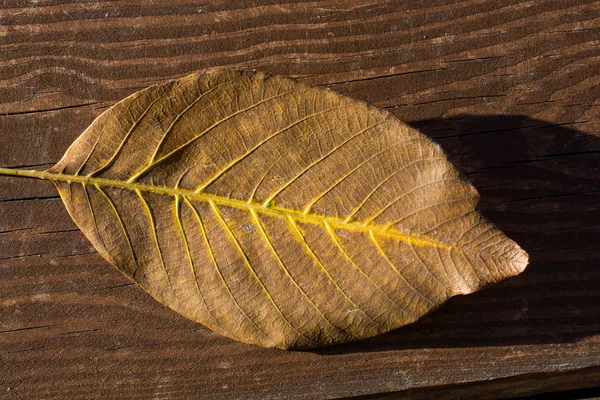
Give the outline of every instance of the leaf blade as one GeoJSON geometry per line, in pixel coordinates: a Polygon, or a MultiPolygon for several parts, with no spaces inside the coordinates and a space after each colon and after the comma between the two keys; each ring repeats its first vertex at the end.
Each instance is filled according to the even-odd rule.
{"type": "Polygon", "coordinates": [[[40,176],[55,181],[72,218],[105,257],[158,300],[183,315],[233,339],[270,347],[291,348],[314,347],[369,337],[411,323],[455,294],[466,293],[521,272],[527,264],[527,254],[476,212],[478,196],[474,188],[463,180],[437,145],[385,112],[327,90],[312,88],[284,78],[236,71],[212,71],[145,89],[118,103],[99,117],[71,147],[58,164],[40,176]],[[94,187],[109,200],[99,214],[113,213],[124,234],[100,233],[86,186],[94,187]],[[186,205],[197,227],[187,235],[181,205],[186,205]],[[125,267],[127,255],[121,254],[125,237],[137,268],[125,267]],[[116,202],[123,198],[123,218],[103,188],[114,189],[116,202]],[[134,193],[142,203],[135,207],[125,201],[126,193],[134,193]],[[84,190],[71,197],[65,190],[77,184],[84,190]],[[160,206],[153,212],[144,195],[153,197],[160,206]],[[294,304],[286,304],[283,288],[290,288],[294,304]],[[135,219],[140,206],[147,220],[145,225],[135,219]],[[144,249],[154,248],[159,257],[149,257],[144,249]],[[162,269],[167,283],[157,277],[162,269]],[[125,224],[136,234],[129,237],[125,224]],[[267,228],[266,220],[279,222],[267,228]],[[197,209],[192,202],[205,205],[197,209]]]}

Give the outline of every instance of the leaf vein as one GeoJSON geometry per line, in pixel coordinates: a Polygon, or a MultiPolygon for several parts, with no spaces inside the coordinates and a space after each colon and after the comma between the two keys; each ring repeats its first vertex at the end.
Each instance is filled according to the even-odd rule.
{"type": "Polygon", "coordinates": [[[433,307],[436,303],[427,297],[419,291],[407,280],[394,263],[393,263],[377,240],[372,231],[370,235],[372,241],[374,244],[380,255],[382,255],[393,269],[397,272],[400,277],[409,287],[413,292],[417,294],[417,296],[423,299],[433,307]]]}
{"type": "Polygon", "coordinates": [[[171,280],[164,262],[164,258],[163,254],[158,238],[154,217],[151,208],[139,189],[135,190],[135,192],[138,196],[141,202],[144,209],[145,213],[148,218],[151,229],[153,240],[158,254],[162,269],[165,275],[166,280],[170,289],[173,290],[171,280]]]}
{"type": "MultiPolygon", "coordinates": [[[[29,171],[17,170],[19,176],[27,176],[54,181],[83,182],[96,186],[106,186],[124,189],[132,191],[139,190],[152,193],[171,196],[180,195],[186,198],[197,200],[207,203],[213,201],[221,205],[225,205],[239,209],[247,210],[251,208],[263,214],[276,216],[282,218],[292,217],[303,221],[321,225],[326,221],[334,226],[338,226],[348,230],[354,230],[375,233],[380,236],[393,238],[406,242],[410,239],[417,246],[435,246],[460,253],[464,251],[474,252],[478,251],[465,244],[461,247],[448,244],[424,235],[402,231],[397,226],[393,229],[375,224],[366,225],[354,222],[345,222],[335,216],[310,214],[287,208],[275,206],[266,207],[261,204],[250,203],[246,201],[207,193],[198,193],[185,189],[130,182],[101,178],[95,178],[43,171],[29,171]]],[[[464,198],[450,201],[457,202],[465,200],[464,198]]]]}
{"type": "Polygon", "coordinates": [[[367,159],[360,163],[337,180],[326,190],[309,202],[302,212],[304,215],[308,214],[313,205],[329,193],[345,180],[351,176],[355,172],[372,160],[382,154],[394,149],[399,146],[412,141],[425,141],[428,139],[420,138],[417,138],[403,141],[385,149],[371,156],[367,159]]]}
{"type": "Polygon", "coordinates": [[[282,129],[274,133],[261,141],[257,144],[251,149],[241,156],[231,162],[205,183],[200,186],[194,191],[198,193],[202,191],[207,187],[216,181],[227,172],[233,168],[233,167],[241,162],[264,144],[275,137],[287,131],[297,125],[310,119],[334,110],[340,107],[335,107],[323,111],[306,116],[282,129]]]}
{"type": "Polygon", "coordinates": [[[131,239],[126,229],[122,218],[115,205],[108,195],[101,189],[100,185],[96,184],[94,186],[98,191],[107,201],[111,210],[117,219],[120,227],[126,239],[131,255],[132,259],[134,262],[137,268],[139,268],[139,263],[136,255],[133,249],[131,239]]]}
{"type": "Polygon", "coordinates": [[[195,288],[201,301],[214,323],[231,334],[228,330],[224,329],[224,327],[220,324],[208,305],[204,296],[200,288],[198,283],[198,279],[194,262],[190,251],[189,242],[183,226],[183,222],[181,217],[180,202],[181,204],[180,196],[176,195],[175,198],[175,214],[179,230],[180,235],[183,243],[185,252],[190,264],[190,269],[192,276],[194,280],[195,288]]]}
{"type": "MultiPolygon", "coordinates": [[[[408,244],[418,261],[420,265],[424,268],[428,275],[430,275],[433,279],[441,288],[444,292],[447,291],[447,290],[446,286],[442,284],[432,272],[431,272],[427,266],[423,261],[414,247],[411,241],[409,239],[408,244]]],[[[443,263],[441,263],[444,273],[447,275],[445,268],[443,263]]],[[[438,258],[440,258],[440,262],[441,262],[441,258],[439,256],[439,252],[438,254],[438,258]]],[[[437,246],[435,249],[437,250],[437,246]]]]}
{"type": "MultiPolygon", "coordinates": [[[[228,294],[233,301],[235,305],[241,312],[245,319],[250,322],[259,333],[264,337],[266,337],[266,333],[255,323],[241,306],[232,292],[229,286],[220,269],[215,256],[214,251],[211,246],[201,217],[196,209],[193,205],[188,199],[184,197],[185,202],[191,210],[201,229],[201,232],[205,242],[207,249],[216,271],[220,279],[228,294]]],[[[237,334],[235,336],[239,338],[237,334]]]]}
{"type": "Polygon", "coordinates": [[[332,277],[330,273],[320,260],[316,255],[300,231],[298,227],[292,217],[288,215],[289,226],[291,226],[293,232],[299,243],[303,244],[303,248],[307,251],[306,252],[320,268],[324,272],[327,277],[334,285],[353,306],[355,309],[360,310],[361,313],[366,316],[369,320],[377,325],[376,321],[371,317],[354,302],[349,296],[339,285],[336,280],[332,277]]]}
{"type": "Polygon", "coordinates": [[[338,331],[346,335],[348,335],[346,331],[338,327],[331,322],[322,311],[313,301],[295,279],[291,274],[288,269],[285,265],[281,257],[275,248],[265,229],[254,209],[250,209],[250,212],[267,244],[274,255],[276,259],[288,278],[290,279],[293,284],[302,294],[306,299],[317,311],[326,323],[338,331]]]}
{"type": "Polygon", "coordinates": [[[237,111],[218,121],[194,137],[178,147],[174,150],[159,158],[151,161],[142,169],[129,178],[127,182],[133,183],[143,175],[149,171],[158,164],[184,149],[213,129],[237,115],[259,106],[267,102],[286,95],[289,94],[294,94],[298,92],[284,92],[284,93],[266,98],[254,104],[253,105],[237,111]]]}
{"type": "MultiPolygon", "coordinates": [[[[188,104],[186,100],[186,108],[177,115],[171,123],[156,146],[155,150],[148,164],[150,164],[154,161],[166,139],[174,127],[185,114],[203,98],[208,94],[215,91],[219,88],[224,86],[235,82],[241,79],[231,79],[233,80],[223,83],[219,84],[205,92],[200,93],[191,103],[188,104]]],[[[197,80],[196,87],[199,92],[200,92],[199,84],[197,80]]]]}
{"type": "Polygon", "coordinates": [[[442,160],[444,158],[436,158],[432,159],[420,159],[410,163],[404,166],[399,170],[393,173],[389,176],[383,180],[369,193],[358,206],[354,208],[350,215],[343,221],[347,222],[350,221],[355,214],[359,211],[374,194],[378,189],[382,187],[385,183],[395,176],[402,172],[408,168],[420,162],[434,162],[442,160]]]}
{"type": "Polygon", "coordinates": [[[433,207],[445,205],[463,201],[469,199],[469,197],[462,197],[462,198],[450,200],[446,200],[428,205],[404,216],[401,218],[393,221],[387,224],[383,229],[388,229],[390,226],[401,223],[403,221],[416,214],[420,213],[433,207]]]}
{"type": "Polygon", "coordinates": [[[102,135],[98,135],[98,136],[88,154],[84,160],[81,165],[75,173],[74,175],[78,176],[84,170],[87,163],[91,157],[95,150],[102,135]]]}
{"type": "Polygon", "coordinates": [[[139,125],[142,119],[147,115],[149,111],[156,102],[162,98],[162,96],[160,96],[150,103],[150,104],[144,111],[140,117],[136,119],[119,144],[115,152],[107,162],[103,165],[98,168],[94,171],[88,174],[89,177],[96,176],[101,173],[105,171],[113,165],[117,158],[120,154],[124,146],[128,139],[134,131],[139,125]]]}
{"type": "Polygon", "coordinates": [[[325,160],[329,156],[349,142],[353,139],[374,128],[386,122],[385,120],[378,123],[368,127],[351,136],[345,140],[341,143],[337,145],[325,155],[320,157],[316,160],[310,164],[303,170],[282,186],[265,200],[262,204],[267,204],[287,188],[294,182],[311,169],[316,165],[325,160]]]}
{"type": "Polygon", "coordinates": [[[224,229],[228,234],[242,258],[245,266],[255,281],[258,282],[265,295],[275,308],[280,316],[294,331],[302,336],[309,341],[315,343],[314,339],[309,338],[303,333],[298,331],[296,327],[292,324],[284,314],[273,298],[263,282],[257,274],[249,260],[247,255],[236,237],[224,219],[215,203],[211,201],[209,204],[214,214],[217,218],[224,229]]]}
{"type": "Polygon", "coordinates": [[[414,317],[420,317],[414,311],[404,306],[401,306],[394,300],[375,282],[371,276],[370,276],[361,268],[358,265],[346,250],[340,242],[337,235],[329,223],[325,223],[326,229],[336,245],[342,253],[347,260],[364,276],[369,279],[369,280],[378,290],[381,293],[400,310],[412,315],[414,317]]]}
{"type": "MultiPolygon", "coordinates": [[[[393,200],[388,204],[382,208],[376,213],[364,221],[364,224],[368,224],[403,199],[407,197],[411,194],[425,187],[440,183],[457,179],[456,177],[450,177],[452,178],[438,179],[434,180],[417,186],[393,200]]],[[[428,208],[424,208],[417,211],[417,213],[425,210],[428,208]]],[[[393,225],[396,222],[390,222],[387,226],[393,225]]],[[[406,218],[402,218],[399,222],[406,218]]]]}

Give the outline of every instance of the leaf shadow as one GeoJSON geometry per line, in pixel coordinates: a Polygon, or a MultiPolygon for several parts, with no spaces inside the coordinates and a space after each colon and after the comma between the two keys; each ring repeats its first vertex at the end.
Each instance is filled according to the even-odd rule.
{"type": "Polygon", "coordinates": [[[311,351],[319,355],[427,348],[475,347],[575,342],[581,338],[600,332],[600,268],[600,138],[574,129],[519,115],[493,115],[489,116],[462,115],[451,118],[423,120],[410,124],[425,134],[435,139],[448,154],[451,160],[477,188],[482,198],[480,205],[481,212],[530,254],[530,263],[524,273],[471,295],[455,297],[417,322],[380,336],[358,342],[311,351]]]}

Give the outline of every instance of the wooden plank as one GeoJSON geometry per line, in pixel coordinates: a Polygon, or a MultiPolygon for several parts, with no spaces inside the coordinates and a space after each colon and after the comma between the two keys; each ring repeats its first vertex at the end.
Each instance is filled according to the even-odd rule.
{"type": "MultiPolygon", "coordinates": [[[[600,388],[587,388],[591,382],[597,382],[600,378],[600,368],[594,367],[569,372],[555,373],[530,374],[522,376],[499,379],[438,387],[411,389],[405,391],[352,397],[351,400],[382,399],[402,400],[406,399],[417,400],[428,400],[434,398],[441,398],[448,400],[471,398],[476,398],[480,400],[492,400],[497,399],[500,392],[502,397],[524,399],[524,396],[539,396],[539,400],[552,393],[554,399],[596,399],[600,388]]],[[[526,397],[531,400],[538,397],[526,397]]]]}
{"type": "MultiPolygon", "coordinates": [[[[44,169],[58,161],[72,140],[107,106],[144,86],[213,66],[255,68],[326,86],[385,108],[437,140],[481,192],[483,213],[531,253],[531,264],[524,274],[473,295],[457,297],[416,324],[364,342],[309,352],[284,352],[235,343],[181,317],[158,304],[104,261],[74,226],[51,184],[0,178],[0,391],[9,398],[220,398],[329,398],[402,392],[413,398],[464,384],[481,387],[490,379],[509,383],[492,387],[498,396],[513,395],[535,376],[544,376],[555,385],[538,385],[528,393],[600,385],[596,370],[600,363],[600,182],[600,85],[599,68],[600,2],[587,0],[522,2],[512,0],[416,1],[213,1],[134,1],[0,0],[0,166],[44,169]]],[[[471,398],[479,393],[463,385],[461,395],[471,398]]]]}

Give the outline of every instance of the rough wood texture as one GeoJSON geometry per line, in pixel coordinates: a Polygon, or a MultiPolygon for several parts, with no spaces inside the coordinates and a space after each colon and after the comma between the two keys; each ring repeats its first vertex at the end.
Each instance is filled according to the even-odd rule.
{"type": "Polygon", "coordinates": [[[284,352],[240,344],[219,336],[157,304],[101,258],[72,223],[51,183],[0,178],[0,398],[27,398],[330,398],[407,391],[412,397],[450,385],[466,385],[460,395],[474,397],[486,386],[499,396],[525,393],[514,389],[539,376],[556,384],[536,387],[538,391],[600,385],[597,367],[600,363],[600,212],[600,88],[599,65],[600,1],[434,1],[430,2],[322,1],[309,2],[243,1],[126,1],[89,2],[0,0],[0,166],[43,169],[57,161],[75,138],[104,108],[141,87],[210,66],[249,67],[292,76],[309,83],[323,85],[386,108],[437,140],[481,192],[483,212],[532,256],[525,274],[473,295],[456,298],[418,323],[369,341],[311,352],[284,352]],[[484,381],[507,378],[508,386],[484,381]],[[585,379],[569,379],[581,371],[585,379]]]}

